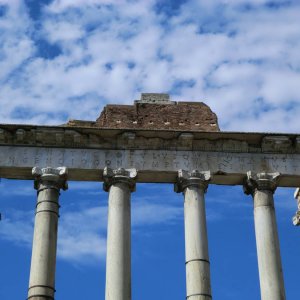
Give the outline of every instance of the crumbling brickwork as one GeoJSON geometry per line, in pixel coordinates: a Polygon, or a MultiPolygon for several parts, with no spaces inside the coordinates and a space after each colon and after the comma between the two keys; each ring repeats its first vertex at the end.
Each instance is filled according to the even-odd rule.
{"type": "Polygon", "coordinates": [[[172,105],[137,103],[131,106],[127,105],[107,105],[96,122],[96,126],[107,128],[123,128],[146,129],[186,130],[199,131],[219,131],[219,128],[216,115],[211,110],[208,106],[203,103],[191,102],[179,102],[172,105]]]}
{"type": "MultiPolygon", "coordinates": [[[[169,100],[169,96],[165,94],[142,94],[142,99],[137,101],[132,105],[109,105],[105,106],[99,117],[93,125],[97,127],[106,128],[142,129],[188,130],[195,131],[219,131],[219,128],[216,114],[212,112],[210,108],[205,104],[201,102],[174,102],[169,100]]],[[[68,125],[77,125],[74,120],[71,124],[68,125]]]]}

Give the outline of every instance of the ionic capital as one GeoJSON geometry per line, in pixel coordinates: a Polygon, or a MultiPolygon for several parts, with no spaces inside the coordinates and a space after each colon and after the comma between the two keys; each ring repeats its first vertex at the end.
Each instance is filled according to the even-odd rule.
{"type": "Polygon", "coordinates": [[[189,172],[185,170],[179,170],[178,173],[177,181],[174,186],[174,191],[178,193],[183,192],[187,187],[192,186],[196,186],[203,189],[205,191],[207,190],[208,184],[211,178],[211,174],[210,171],[203,171],[201,172],[197,170],[193,170],[192,172],[189,172]]]}
{"type": "Polygon", "coordinates": [[[32,170],[32,174],[34,177],[34,188],[38,190],[39,191],[43,189],[47,189],[51,188],[59,190],[61,189],[66,190],[68,189],[67,178],[68,171],[66,167],[62,167],[54,168],[48,167],[44,168],[34,167],[32,170]]]}
{"type": "Polygon", "coordinates": [[[103,180],[104,178],[103,188],[105,191],[109,191],[110,187],[115,184],[118,183],[125,183],[129,188],[131,192],[135,191],[137,172],[137,170],[133,168],[131,169],[117,168],[119,169],[113,169],[106,167],[105,166],[103,173],[103,180]]]}
{"type": "Polygon", "coordinates": [[[295,226],[299,226],[300,224],[300,188],[297,188],[294,194],[294,196],[297,202],[298,209],[294,217],[293,218],[293,223],[295,226]]]}
{"type": "Polygon", "coordinates": [[[276,189],[278,184],[278,180],[280,176],[280,172],[270,173],[263,172],[261,173],[254,173],[248,170],[247,175],[247,176],[245,180],[244,186],[243,186],[245,194],[249,195],[250,194],[254,195],[253,194],[258,190],[264,190],[271,191],[273,194],[276,189]]]}

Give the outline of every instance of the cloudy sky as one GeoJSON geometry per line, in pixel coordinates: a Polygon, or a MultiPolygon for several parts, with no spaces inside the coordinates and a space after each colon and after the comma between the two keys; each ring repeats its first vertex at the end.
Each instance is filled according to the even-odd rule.
{"type": "MultiPolygon", "coordinates": [[[[185,0],[11,0],[0,0],[0,123],[63,124],[69,119],[95,120],[106,103],[129,104],[140,97],[141,92],[168,92],[173,100],[204,101],[217,113],[221,130],[243,131],[300,132],[300,2],[296,0],[185,0]]],[[[132,200],[133,268],[133,299],[183,299],[185,294],[183,215],[182,196],[173,193],[171,185],[149,185],[140,185],[132,200]]],[[[107,194],[103,192],[99,183],[71,183],[69,191],[63,193],[59,233],[57,280],[57,299],[104,299],[105,254],[107,210],[107,194]]],[[[211,186],[207,195],[207,211],[212,273],[213,296],[215,300],[259,299],[259,293],[251,199],[243,195],[241,187],[219,187],[211,186]]],[[[35,194],[31,182],[8,181],[3,179],[0,185],[0,209],[4,218],[0,223],[0,298],[4,300],[25,299],[28,281],[34,212],[35,194]]],[[[288,299],[296,299],[299,292],[297,273],[299,266],[299,231],[290,224],[296,208],[293,198],[293,191],[289,189],[278,189],[276,196],[277,213],[288,299]]]]}

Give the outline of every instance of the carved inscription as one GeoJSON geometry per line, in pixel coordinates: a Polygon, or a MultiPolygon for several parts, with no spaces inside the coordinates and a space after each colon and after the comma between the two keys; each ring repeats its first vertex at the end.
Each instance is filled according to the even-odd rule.
{"type": "Polygon", "coordinates": [[[18,147],[0,146],[0,168],[30,168],[34,166],[45,167],[47,166],[52,167],[65,166],[71,169],[102,169],[106,166],[112,168],[134,168],[145,171],[166,171],[175,172],[179,169],[192,170],[196,169],[201,170],[209,170],[213,173],[228,174],[232,174],[236,173],[240,174],[245,173],[250,170],[254,172],[273,172],[277,171],[283,174],[292,175],[300,175],[300,154],[272,154],[250,153],[211,152],[191,151],[165,150],[106,150],[84,149],[41,148],[27,147],[18,147]]]}

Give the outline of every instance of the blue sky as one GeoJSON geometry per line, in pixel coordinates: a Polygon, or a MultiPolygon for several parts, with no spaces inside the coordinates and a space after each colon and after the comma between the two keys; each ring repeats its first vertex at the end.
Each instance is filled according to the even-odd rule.
{"type": "MultiPolygon", "coordinates": [[[[175,1],[135,0],[26,0],[0,0],[0,123],[63,124],[69,119],[95,120],[106,103],[130,104],[144,92],[167,92],[173,100],[204,101],[217,113],[222,131],[300,132],[300,112],[300,1],[232,0],[175,1]]],[[[137,192],[132,195],[132,235],[133,299],[184,299],[185,293],[183,214],[183,196],[173,193],[173,185],[158,185],[144,184],[137,187],[137,192]]],[[[58,249],[57,280],[57,299],[104,299],[107,196],[100,183],[70,183],[70,189],[62,194],[58,249]]],[[[251,197],[244,195],[240,186],[232,187],[210,186],[207,195],[207,209],[213,295],[216,300],[259,299],[259,288],[251,197]]],[[[28,284],[34,212],[36,197],[32,182],[10,181],[2,179],[0,186],[0,209],[4,218],[0,223],[0,298],[4,300],[25,299],[28,284]]],[[[299,266],[299,229],[292,226],[291,219],[296,209],[292,189],[278,189],[275,197],[287,299],[297,299],[299,292],[297,273],[299,266]]]]}

